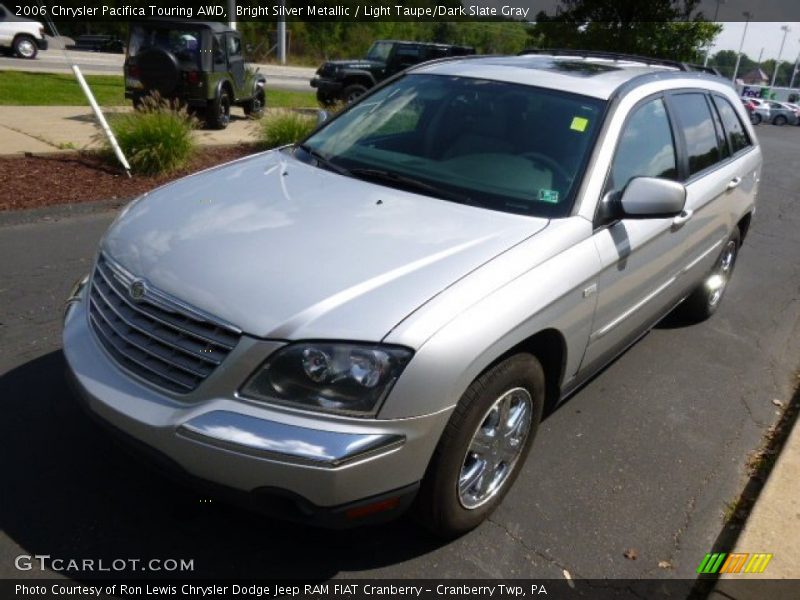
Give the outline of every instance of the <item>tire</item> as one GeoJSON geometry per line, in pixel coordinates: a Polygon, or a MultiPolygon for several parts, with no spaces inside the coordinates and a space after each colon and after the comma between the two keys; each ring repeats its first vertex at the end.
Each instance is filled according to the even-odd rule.
{"type": "Polygon", "coordinates": [[[132,99],[132,105],[134,110],[140,110],[143,106],[143,100],[141,96],[134,96],[132,99]]]}
{"type": "Polygon", "coordinates": [[[265,92],[263,88],[259,88],[253,98],[243,104],[243,109],[246,116],[255,119],[261,118],[263,116],[266,104],[265,92]]]}
{"type": "Polygon", "coordinates": [[[528,454],[541,418],[545,399],[545,377],[540,362],[530,354],[517,354],[497,364],[478,377],[463,394],[441,437],[422,483],[414,508],[416,518],[433,533],[444,538],[452,538],[467,532],[482,523],[500,503],[518,475],[528,454]],[[498,432],[502,431],[500,418],[502,406],[506,406],[506,434],[497,438],[498,432]],[[506,444],[493,443],[492,440],[509,440],[506,444]]]}
{"type": "Polygon", "coordinates": [[[782,115],[778,115],[772,120],[772,124],[778,126],[784,126],[788,121],[786,117],[782,115]]]}
{"type": "Polygon", "coordinates": [[[318,90],[316,94],[316,98],[318,103],[323,107],[329,107],[335,104],[337,100],[333,97],[325,94],[318,90]]]}
{"type": "Polygon", "coordinates": [[[14,55],[20,58],[27,59],[35,59],[38,53],[38,48],[36,44],[36,41],[32,36],[21,34],[15,37],[13,41],[12,48],[14,55]]]}
{"type": "Polygon", "coordinates": [[[762,122],[762,118],[761,115],[754,112],[750,114],[750,120],[752,124],[753,125],[758,125],[762,122]]]}
{"type": "Polygon", "coordinates": [[[732,276],[741,243],[741,235],[738,226],[724,244],[723,249],[710,272],[698,286],[686,299],[679,308],[682,316],[693,322],[699,322],[709,318],[717,311],[732,276]]]}
{"type": "Polygon", "coordinates": [[[355,101],[359,97],[366,93],[367,89],[364,85],[358,84],[353,84],[344,88],[342,98],[345,102],[349,103],[355,101]]]}
{"type": "Polygon", "coordinates": [[[229,93],[225,90],[221,90],[215,99],[210,101],[207,109],[206,122],[208,127],[214,129],[225,129],[228,125],[230,121],[230,115],[231,101],[229,93]]]}

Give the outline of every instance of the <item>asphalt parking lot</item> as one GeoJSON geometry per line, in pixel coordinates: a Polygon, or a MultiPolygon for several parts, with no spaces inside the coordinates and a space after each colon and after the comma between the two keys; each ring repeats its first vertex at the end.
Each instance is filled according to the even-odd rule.
{"type": "Polygon", "coordinates": [[[773,399],[788,400],[800,361],[800,128],[763,126],[757,129],[766,157],[756,215],[722,308],[709,322],[688,327],[669,318],[544,421],[526,467],[502,506],[487,523],[455,542],[441,545],[406,520],[365,530],[334,532],[275,522],[201,497],[132,460],[78,410],[66,386],[60,344],[61,304],[73,280],[87,271],[96,243],[115,213],[95,211],[71,215],[0,216],[0,436],[4,448],[0,455],[0,578],[49,576],[46,572],[14,570],[15,555],[42,554],[67,558],[193,558],[196,576],[212,578],[297,577],[325,579],[333,577],[562,577],[565,569],[575,578],[690,578],[721,532],[726,504],[737,498],[745,482],[745,460],[777,417],[773,399]]]}

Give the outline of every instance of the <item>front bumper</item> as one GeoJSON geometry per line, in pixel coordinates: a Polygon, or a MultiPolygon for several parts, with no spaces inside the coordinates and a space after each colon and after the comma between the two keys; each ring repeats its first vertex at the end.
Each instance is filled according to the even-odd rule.
{"type": "Polygon", "coordinates": [[[48,41],[45,37],[40,39],[36,39],[36,44],[39,50],[47,50],[48,48],[48,41]]]}
{"type": "Polygon", "coordinates": [[[306,514],[314,521],[329,525],[349,515],[371,516],[369,507],[380,502],[388,513],[397,514],[411,502],[451,410],[425,416],[394,420],[364,419],[316,414],[275,407],[239,398],[235,390],[262,360],[283,344],[244,337],[222,365],[191,394],[179,398],[142,382],[118,367],[100,346],[88,323],[85,297],[71,303],[66,316],[64,335],[64,352],[74,384],[87,410],[127,438],[190,477],[251,497],[249,502],[255,509],[261,500],[268,513],[273,498],[281,498],[292,507],[290,518],[306,514]]]}

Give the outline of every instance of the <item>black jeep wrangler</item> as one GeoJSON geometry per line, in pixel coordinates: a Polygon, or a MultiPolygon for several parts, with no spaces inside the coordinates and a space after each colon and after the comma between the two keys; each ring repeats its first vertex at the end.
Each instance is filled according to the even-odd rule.
{"type": "Polygon", "coordinates": [[[242,49],[241,37],[236,31],[216,22],[154,19],[131,24],[124,69],[125,79],[125,97],[133,102],[134,108],[140,105],[144,96],[156,91],[163,98],[179,101],[205,118],[207,127],[222,129],[229,125],[231,105],[242,106],[246,115],[256,117],[262,115],[265,105],[265,77],[246,67],[242,49]]]}
{"type": "Polygon", "coordinates": [[[459,56],[475,54],[475,49],[471,47],[443,44],[387,40],[374,41],[364,59],[356,59],[329,61],[325,63],[317,70],[316,75],[311,81],[311,86],[317,89],[317,99],[323,105],[329,105],[341,100],[350,102],[381,81],[411,66],[422,62],[450,56],[459,56]]]}

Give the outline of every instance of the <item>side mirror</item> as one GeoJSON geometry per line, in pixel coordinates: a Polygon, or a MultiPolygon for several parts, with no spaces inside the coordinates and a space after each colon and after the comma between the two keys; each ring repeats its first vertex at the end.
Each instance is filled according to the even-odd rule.
{"type": "Polygon", "coordinates": [[[330,115],[329,115],[328,111],[324,110],[318,110],[317,113],[317,118],[316,125],[319,126],[328,120],[330,115]]]}
{"type": "Polygon", "coordinates": [[[631,180],[624,189],[620,201],[623,218],[665,218],[677,216],[683,211],[686,199],[686,188],[680,183],[660,178],[642,177],[636,177],[631,180]]]}

